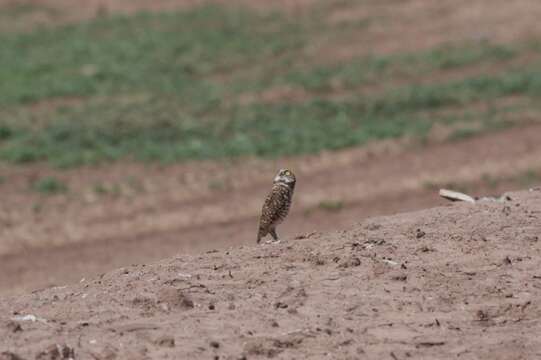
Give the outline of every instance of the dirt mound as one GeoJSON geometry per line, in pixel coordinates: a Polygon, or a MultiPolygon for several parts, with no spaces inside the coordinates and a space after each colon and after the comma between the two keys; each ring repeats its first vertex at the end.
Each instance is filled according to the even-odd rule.
{"type": "Polygon", "coordinates": [[[218,359],[285,358],[343,358],[428,359],[457,357],[483,359],[531,358],[541,353],[541,302],[541,242],[541,188],[510,194],[505,202],[485,201],[474,204],[456,204],[423,211],[367,220],[346,231],[330,234],[312,233],[274,245],[240,247],[193,256],[183,256],[150,265],[133,265],[69,286],[44,289],[20,297],[0,300],[0,358],[77,359],[213,358],[218,359]]]}
{"type": "Polygon", "coordinates": [[[299,233],[316,231],[325,232],[348,227],[355,222],[368,217],[421,209],[442,204],[436,192],[439,187],[448,187],[478,195],[498,195],[502,192],[538,184],[541,172],[541,145],[539,138],[541,126],[535,125],[490,133],[462,141],[416,146],[402,145],[393,142],[317,155],[269,161],[248,160],[232,164],[200,163],[182,164],[166,167],[131,164],[116,164],[105,167],[54,171],[41,166],[18,168],[0,166],[0,173],[5,174],[5,181],[0,187],[0,294],[10,294],[68,283],[135,263],[148,263],[180,253],[195,253],[242,244],[253,244],[262,200],[277,169],[286,166],[295,170],[299,181],[291,214],[280,229],[281,236],[292,237],[299,233]],[[71,193],[56,196],[44,196],[28,189],[28,184],[38,176],[58,176],[68,184],[71,193]],[[133,192],[96,194],[95,183],[110,184],[133,192]],[[141,181],[144,190],[136,191],[130,187],[134,179],[141,181]]]}

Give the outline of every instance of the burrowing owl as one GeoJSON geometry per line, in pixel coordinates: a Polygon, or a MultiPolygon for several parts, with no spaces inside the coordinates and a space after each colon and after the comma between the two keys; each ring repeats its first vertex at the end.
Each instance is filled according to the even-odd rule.
{"type": "Polygon", "coordinates": [[[276,231],[276,226],[280,224],[285,218],[289,211],[296,182],[295,176],[289,169],[281,169],[275,177],[274,179],[272,188],[266,199],[262,208],[262,213],[260,218],[259,229],[257,237],[257,244],[269,233],[275,241],[279,241],[276,231]]]}

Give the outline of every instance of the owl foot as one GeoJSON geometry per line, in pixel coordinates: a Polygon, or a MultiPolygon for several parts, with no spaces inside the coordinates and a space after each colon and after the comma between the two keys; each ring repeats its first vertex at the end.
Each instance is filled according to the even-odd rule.
{"type": "Polygon", "coordinates": [[[268,240],[264,243],[274,245],[282,243],[281,242],[281,240],[277,239],[279,240],[268,240]]]}

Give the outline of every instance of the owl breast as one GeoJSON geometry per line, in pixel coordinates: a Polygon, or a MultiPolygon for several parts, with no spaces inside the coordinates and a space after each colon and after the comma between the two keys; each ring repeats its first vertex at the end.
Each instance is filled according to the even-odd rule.
{"type": "Polygon", "coordinates": [[[289,212],[291,206],[293,191],[291,188],[282,184],[278,184],[274,186],[273,191],[274,194],[272,207],[274,211],[272,224],[275,225],[280,224],[285,219],[289,212]]]}

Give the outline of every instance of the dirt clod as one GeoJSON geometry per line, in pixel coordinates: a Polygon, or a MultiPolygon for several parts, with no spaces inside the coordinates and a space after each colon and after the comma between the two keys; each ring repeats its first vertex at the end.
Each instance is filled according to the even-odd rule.
{"type": "Polygon", "coordinates": [[[318,233],[316,232],[311,232],[309,233],[301,234],[294,237],[295,240],[299,240],[308,239],[312,237],[318,233]]]}
{"type": "Polygon", "coordinates": [[[6,351],[0,353],[0,360],[24,360],[23,358],[12,352],[6,351]]]}
{"type": "Polygon", "coordinates": [[[171,348],[175,347],[175,340],[172,336],[166,335],[160,337],[155,340],[156,345],[163,347],[171,348]]]}
{"type": "Polygon", "coordinates": [[[118,351],[118,349],[117,349],[112,346],[108,344],[104,347],[104,348],[97,351],[92,351],[90,352],[92,356],[95,360],[113,360],[117,359],[118,351]]]}
{"type": "Polygon", "coordinates": [[[481,309],[476,312],[477,319],[478,321],[482,321],[484,322],[489,320],[490,318],[490,317],[489,313],[485,310],[484,310],[481,309]]]}
{"type": "Polygon", "coordinates": [[[176,308],[188,310],[194,308],[195,304],[191,297],[183,292],[183,290],[175,288],[168,287],[160,290],[158,294],[158,304],[166,304],[170,308],[176,308]]]}
{"type": "Polygon", "coordinates": [[[21,324],[17,322],[13,321],[8,321],[5,326],[5,327],[8,331],[13,333],[22,332],[23,330],[21,324]]]}
{"type": "Polygon", "coordinates": [[[445,344],[445,342],[443,341],[426,341],[418,343],[416,345],[417,348],[424,347],[428,347],[441,346],[445,344]]]}
{"type": "Polygon", "coordinates": [[[358,257],[354,256],[352,256],[348,258],[341,261],[338,266],[341,268],[357,267],[361,265],[361,261],[358,257]]]}
{"type": "Polygon", "coordinates": [[[390,275],[391,280],[398,281],[406,281],[408,277],[406,273],[398,271],[396,272],[392,272],[390,275]]]}
{"type": "Polygon", "coordinates": [[[284,309],[288,308],[288,304],[281,302],[276,302],[274,305],[275,308],[278,309],[284,309]]]}
{"type": "Polygon", "coordinates": [[[64,344],[53,344],[43,351],[36,356],[36,360],[66,360],[75,359],[75,353],[74,349],[64,344]]]}

